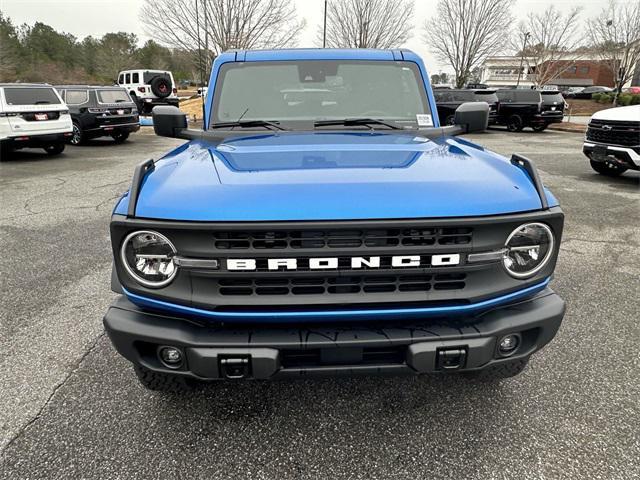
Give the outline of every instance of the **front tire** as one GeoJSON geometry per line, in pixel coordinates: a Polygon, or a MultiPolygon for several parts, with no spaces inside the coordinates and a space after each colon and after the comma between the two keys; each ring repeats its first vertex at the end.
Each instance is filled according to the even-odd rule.
{"type": "Polygon", "coordinates": [[[59,154],[63,152],[65,148],[65,144],[63,143],[59,143],[55,144],[49,145],[44,148],[45,152],[50,156],[58,155],[59,154]]]}
{"type": "Polygon", "coordinates": [[[512,115],[508,118],[507,123],[507,130],[511,132],[521,132],[524,127],[523,122],[520,116],[518,115],[512,115]]]}
{"type": "Polygon", "coordinates": [[[478,371],[467,372],[463,372],[464,376],[472,380],[487,381],[487,382],[498,381],[519,375],[526,367],[529,361],[529,357],[524,357],[526,358],[517,359],[496,364],[490,366],[478,371]]]}
{"type": "Polygon", "coordinates": [[[111,135],[114,140],[116,144],[120,144],[124,142],[128,139],[129,135],[129,132],[118,132],[111,135]]]}
{"type": "Polygon", "coordinates": [[[620,175],[625,172],[628,168],[621,165],[617,164],[607,161],[602,162],[596,161],[590,159],[590,164],[593,169],[598,173],[603,175],[612,177],[616,177],[620,175]]]}
{"type": "Polygon", "coordinates": [[[168,393],[186,393],[192,391],[195,386],[194,382],[180,376],[152,371],[142,366],[134,365],[134,370],[139,381],[144,387],[150,390],[168,393]]]}

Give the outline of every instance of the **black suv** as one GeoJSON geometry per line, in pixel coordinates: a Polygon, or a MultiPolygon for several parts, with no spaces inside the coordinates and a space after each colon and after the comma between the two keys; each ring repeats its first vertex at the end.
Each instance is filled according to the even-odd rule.
{"type": "Polygon", "coordinates": [[[545,130],[550,123],[562,123],[565,102],[559,91],[553,90],[502,89],[496,92],[500,105],[497,121],[498,125],[505,125],[509,131],[520,131],[527,126],[538,132],[545,130]]]}
{"type": "Polygon", "coordinates": [[[495,90],[489,90],[481,89],[477,90],[465,89],[442,89],[433,91],[434,95],[438,114],[441,124],[446,125],[455,125],[454,117],[456,109],[465,102],[484,102],[488,103],[490,107],[489,118],[489,124],[496,123],[497,119],[499,103],[495,90]]]}
{"type": "Polygon", "coordinates": [[[127,92],[123,89],[118,87],[63,85],[56,88],[68,106],[73,122],[73,134],[69,141],[74,145],[78,145],[89,139],[104,136],[111,136],[117,144],[126,141],[131,133],[139,130],[140,126],[137,108],[127,92]]]}

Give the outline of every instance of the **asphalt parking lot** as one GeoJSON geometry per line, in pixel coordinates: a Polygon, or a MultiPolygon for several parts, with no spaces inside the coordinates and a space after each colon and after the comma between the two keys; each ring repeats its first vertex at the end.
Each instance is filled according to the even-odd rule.
{"type": "Polygon", "coordinates": [[[469,137],[500,153],[518,152],[536,160],[544,182],[559,198],[566,215],[566,228],[553,287],[568,302],[568,311],[558,337],[533,359],[523,375],[497,385],[472,383],[456,377],[375,378],[308,380],[267,383],[218,384],[183,398],[152,393],[139,386],[128,363],[115,353],[103,331],[102,316],[114,296],[109,289],[111,255],[108,236],[109,215],[116,198],[128,187],[135,163],[158,155],[181,142],[139,133],[121,147],[102,139],[82,147],[69,147],[61,157],[49,157],[37,151],[20,153],[15,159],[0,163],[1,332],[0,389],[3,398],[0,413],[0,478],[263,478],[268,479],[345,478],[583,478],[640,478],[640,296],[640,174],[632,171],[619,178],[604,178],[591,170],[581,152],[581,134],[555,132],[511,134],[493,131],[469,137]]]}

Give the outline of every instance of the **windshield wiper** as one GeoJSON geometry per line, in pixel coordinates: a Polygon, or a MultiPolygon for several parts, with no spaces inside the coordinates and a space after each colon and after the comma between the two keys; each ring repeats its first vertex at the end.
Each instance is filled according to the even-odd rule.
{"type": "Polygon", "coordinates": [[[51,104],[51,102],[50,101],[40,100],[42,101],[37,101],[33,103],[37,105],[44,104],[51,104]]]}
{"type": "Polygon", "coordinates": [[[379,119],[369,118],[345,118],[347,119],[331,120],[323,120],[314,122],[314,127],[323,126],[342,125],[346,126],[369,125],[380,125],[385,126],[391,129],[402,129],[402,128],[392,123],[384,121],[379,119]]]}
{"type": "Polygon", "coordinates": [[[255,127],[263,127],[267,128],[271,130],[288,130],[278,124],[280,123],[275,121],[257,120],[238,120],[240,121],[224,122],[214,123],[210,125],[210,128],[215,129],[215,128],[236,127],[248,128],[255,127]]]}

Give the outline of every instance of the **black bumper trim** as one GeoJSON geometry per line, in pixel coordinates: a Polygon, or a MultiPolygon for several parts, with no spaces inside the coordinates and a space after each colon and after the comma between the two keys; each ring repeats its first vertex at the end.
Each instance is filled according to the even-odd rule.
{"type": "Polygon", "coordinates": [[[55,144],[64,143],[72,135],[71,131],[67,132],[50,134],[30,134],[25,131],[25,134],[17,137],[9,137],[5,139],[2,139],[2,144],[14,148],[40,148],[55,144]],[[17,138],[24,138],[28,136],[28,140],[17,140],[17,138]]]}
{"type": "Polygon", "coordinates": [[[249,377],[259,379],[306,375],[429,373],[438,371],[436,358],[440,349],[459,348],[466,351],[466,360],[459,370],[478,370],[493,364],[528,356],[543,347],[555,336],[564,315],[565,302],[548,287],[533,298],[487,312],[464,322],[454,319],[426,320],[418,322],[397,321],[353,326],[323,324],[315,327],[265,326],[240,326],[212,327],[181,318],[163,316],[143,311],[123,297],[119,297],[111,306],[104,318],[104,326],[117,351],[131,362],[153,370],[207,380],[215,380],[225,377],[220,371],[220,360],[229,357],[250,359],[249,377]],[[375,364],[342,363],[295,366],[283,366],[281,360],[282,351],[313,351],[341,348],[350,350],[384,348],[400,348],[404,356],[401,362],[382,362],[375,364]],[[162,366],[153,353],[158,345],[170,345],[182,348],[188,361],[182,370],[170,370],[162,366]],[[501,359],[496,353],[496,341],[507,333],[521,333],[523,341],[520,349],[507,359],[501,359]]]}

